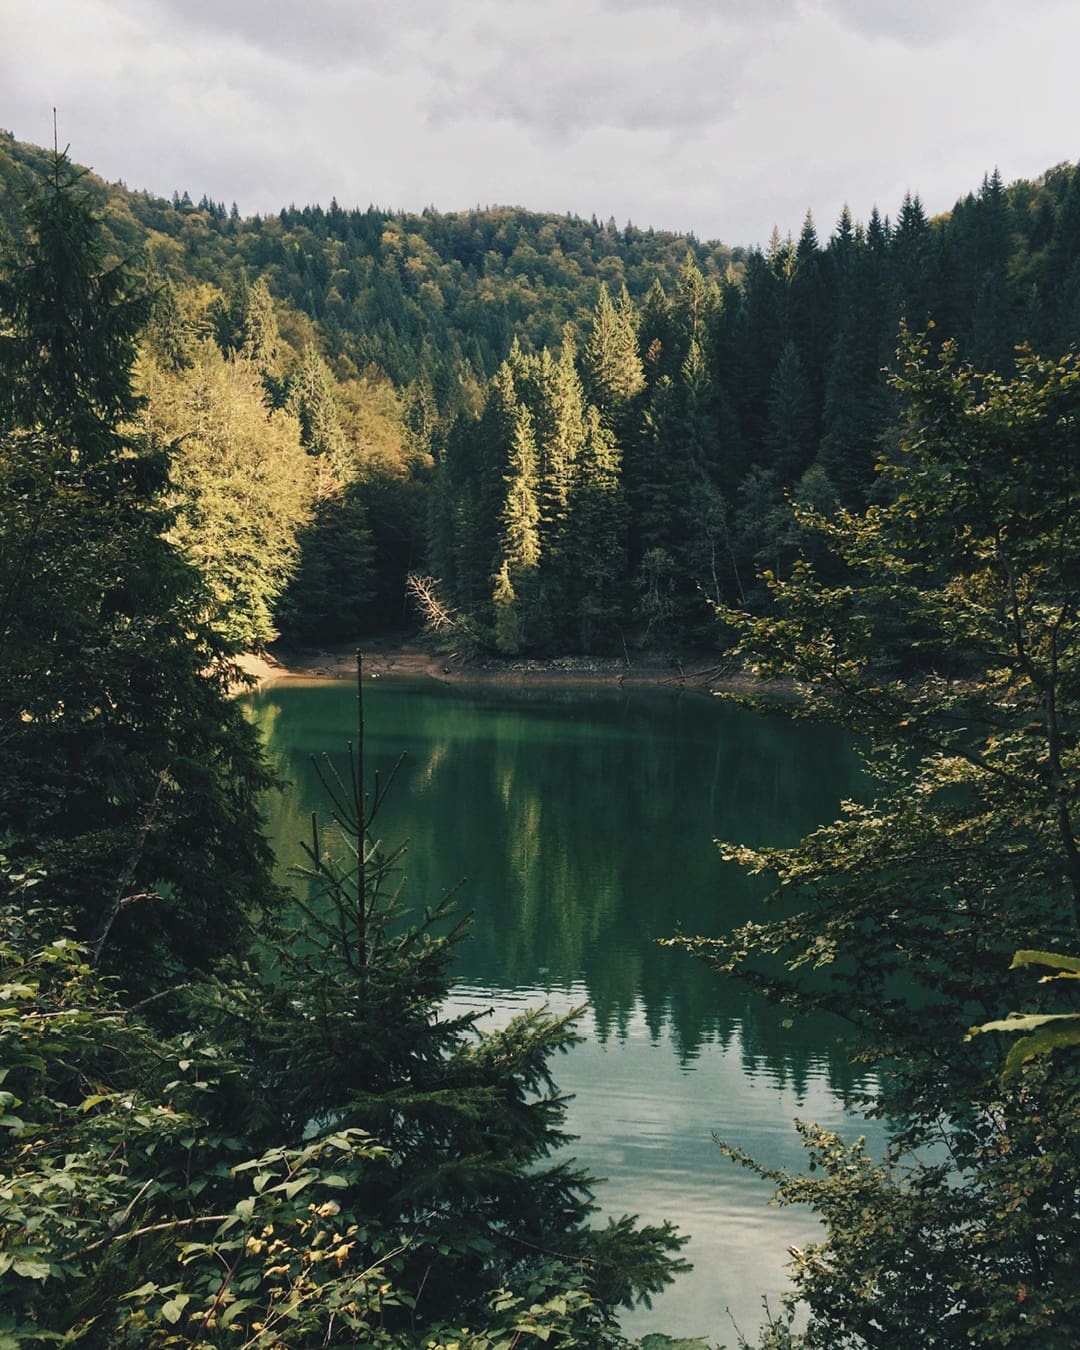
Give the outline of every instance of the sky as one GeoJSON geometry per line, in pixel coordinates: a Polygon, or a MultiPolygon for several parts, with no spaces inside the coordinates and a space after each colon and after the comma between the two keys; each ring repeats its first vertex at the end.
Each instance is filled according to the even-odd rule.
{"type": "Polygon", "coordinates": [[[809,208],[824,239],[846,203],[864,221],[873,206],[894,217],[906,191],[918,192],[930,214],[946,210],[996,167],[1007,182],[1080,158],[1080,2],[1071,0],[377,0],[0,0],[0,124],[21,140],[50,145],[56,106],[61,146],[105,178],[170,197],[175,190],[239,205],[243,215],[314,203],[410,210],[510,205],[684,232],[732,245],[766,244],[774,226],[797,234],[809,208]]]}

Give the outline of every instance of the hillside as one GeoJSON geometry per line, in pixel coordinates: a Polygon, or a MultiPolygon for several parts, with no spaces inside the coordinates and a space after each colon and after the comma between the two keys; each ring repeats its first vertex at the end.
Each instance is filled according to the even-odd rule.
{"type": "MultiPolygon", "coordinates": [[[[824,241],[809,214],[797,236],[775,232],[767,251],[734,249],[681,236],[505,207],[451,214],[288,206],[275,216],[244,218],[222,203],[176,194],[171,202],[85,176],[118,257],[142,256],[158,299],[143,365],[150,433],[178,443],[176,477],[187,497],[185,545],[210,568],[236,638],[258,646],[278,627],[299,642],[340,640],[407,617],[406,573],[425,575],[428,617],[448,616],[454,641],[511,652],[620,649],[621,641],[716,642],[708,600],[757,603],[762,568],[783,575],[803,542],[788,498],[823,511],[862,506],[883,490],[874,463],[895,444],[899,403],[887,379],[901,321],[956,345],[979,369],[1009,373],[1019,342],[1054,356],[1080,339],[1080,173],[1062,164],[1036,180],[1004,184],[994,172],[943,216],[928,219],[917,196],[907,196],[892,219],[873,210],[863,225],[847,210],[824,241]],[[229,559],[206,556],[222,449],[209,429],[197,455],[184,427],[208,399],[246,428],[247,472],[260,476],[260,400],[275,429],[275,470],[262,520],[229,559]],[[234,575],[238,551],[256,578],[234,575]]],[[[0,135],[0,214],[14,231],[19,191],[44,170],[45,153],[0,135]]]]}

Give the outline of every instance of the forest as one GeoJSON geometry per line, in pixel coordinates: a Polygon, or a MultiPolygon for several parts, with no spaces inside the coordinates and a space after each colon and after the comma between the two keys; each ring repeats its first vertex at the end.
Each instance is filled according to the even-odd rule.
{"type": "MultiPolygon", "coordinates": [[[[864,225],[847,210],[824,241],[809,214],[797,237],[775,231],[766,251],[505,208],[450,215],[287,207],[275,217],[245,219],[222,204],[177,193],[171,203],[87,177],[82,184],[102,213],[109,256],[139,259],[155,303],[138,355],[144,429],[167,445],[184,429],[173,460],[174,488],[183,502],[174,529],[228,605],[227,627],[256,648],[277,632],[296,646],[351,642],[356,633],[452,617],[447,643],[464,651],[542,654],[717,646],[716,603],[756,604],[764,594],[759,574],[785,575],[805,544],[789,504],[861,510],[883,492],[877,461],[894,451],[900,401],[889,379],[902,315],[914,333],[928,327],[980,370],[1009,374],[1018,344],[1057,357],[1080,337],[1080,190],[1074,165],[1058,165],[1037,182],[1004,183],[993,171],[947,215],[929,220],[916,194],[899,203],[894,219],[873,208],[864,225]],[[233,463],[226,488],[213,468],[226,454],[233,463]]],[[[43,153],[0,136],[0,210],[17,238],[19,189],[43,169],[43,153]]]]}
{"type": "Polygon", "coordinates": [[[457,649],[514,653],[707,648],[791,689],[784,712],[849,728],[875,782],[874,796],[788,850],[721,844],[732,863],[770,877],[794,903],[723,937],[672,936],[722,978],[740,980],[796,1017],[824,1008],[850,1026],[851,1057],[876,1075],[864,1109],[890,1123],[885,1158],[806,1124],[809,1173],[787,1174],[729,1147],[729,1154],[823,1217],[822,1241],[792,1253],[792,1294],[761,1332],[761,1347],[1075,1346],[1080,1312],[1078,1022],[1080,632],[1080,171],[1069,165],[1008,187],[992,172],[946,216],[928,220],[916,195],[862,225],[846,212],[823,245],[811,220],[762,251],[507,209],[451,216],[310,208],[245,220],[222,203],[135,193],[0,137],[0,740],[0,1345],[249,1347],[624,1345],[617,1310],[659,1292],[684,1266],[673,1226],[592,1220],[594,1182],[560,1153],[566,1115],[550,1062],[577,1039],[573,1019],[527,1012],[498,1032],[442,1010],[453,949],[467,934],[451,895],[402,916],[395,851],[373,828],[388,785],[364,774],[362,705],[346,772],[324,773],[335,844],[316,821],[307,851],[318,904],[290,903],[274,880],[260,809],[273,777],[237,698],[237,654],[283,635],[296,643],[357,642],[376,628],[426,621],[457,649]]]}

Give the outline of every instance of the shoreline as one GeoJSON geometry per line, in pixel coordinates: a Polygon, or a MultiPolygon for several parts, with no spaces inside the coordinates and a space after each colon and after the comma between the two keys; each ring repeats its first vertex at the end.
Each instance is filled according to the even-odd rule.
{"type": "MultiPolygon", "coordinates": [[[[606,656],[563,656],[544,659],[491,657],[473,661],[433,651],[419,640],[374,638],[360,644],[366,677],[431,679],[444,683],[476,683],[634,687],[657,686],[713,693],[785,692],[778,687],[764,685],[728,658],[703,656],[683,661],[677,656],[662,652],[642,652],[637,660],[606,656]]],[[[356,678],[355,647],[296,649],[274,643],[260,653],[242,653],[236,663],[253,680],[252,691],[287,682],[331,682],[356,678]]]]}

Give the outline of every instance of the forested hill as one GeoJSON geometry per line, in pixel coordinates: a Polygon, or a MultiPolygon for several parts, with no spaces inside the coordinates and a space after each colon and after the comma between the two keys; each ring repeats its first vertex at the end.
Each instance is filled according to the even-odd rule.
{"type": "MultiPolygon", "coordinates": [[[[107,228],[119,250],[145,249],[153,266],[179,284],[210,283],[227,292],[244,278],[265,277],[275,301],[309,317],[316,325],[327,354],[353,375],[374,363],[401,387],[421,377],[431,380],[442,402],[454,403],[461,379],[487,379],[506,356],[515,337],[527,351],[560,344],[564,324],[586,325],[602,280],[617,294],[625,283],[631,296],[641,301],[654,281],[671,290],[688,252],[708,278],[722,278],[743,253],[681,235],[505,207],[446,213],[428,210],[418,215],[387,210],[291,205],[275,216],[240,218],[236,208],[202,197],[196,206],[185,190],[168,200],[87,176],[86,182],[106,214],[107,228]]],[[[9,226],[17,215],[16,185],[41,176],[47,153],[0,132],[0,177],[5,205],[0,208],[9,226]]]]}
{"type": "MultiPolygon", "coordinates": [[[[1018,342],[1052,357],[1080,340],[1080,172],[1064,164],[1031,181],[1005,185],[994,172],[944,216],[928,219],[917,195],[859,222],[847,209],[826,238],[808,215],[798,234],[776,232],[766,249],[731,249],[669,234],[504,208],[447,214],[291,206],[275,216],[244,218],[224,204],[177,194],[171,202],[87,177],[119,256],[143,255],[158,297],[139,370],[147,435],[178,444],[173,470],[180,509],[174,533],[213,581],[231,637],[258,645],[279,629],[302,642],[344,641],[407,614],[405,575],[422,575],[429,616],[448,616],[455,640],[508,652],[619,649],[623,641],[715,642],[709,599],[757,603],[762,569],[784,573],[803,543],[789,504],[861,507],[884,489],[873,465],[895,445],[899,404],[887,379],[901,322],[955,342],[977,369],[1009,372],[1018,342]]],[[[43,170],[45,153],[0,136],[1,211],[15,229],[17,185],[43,170]]]]}

